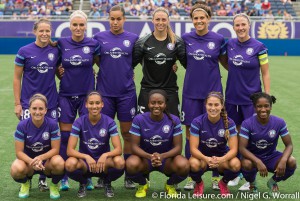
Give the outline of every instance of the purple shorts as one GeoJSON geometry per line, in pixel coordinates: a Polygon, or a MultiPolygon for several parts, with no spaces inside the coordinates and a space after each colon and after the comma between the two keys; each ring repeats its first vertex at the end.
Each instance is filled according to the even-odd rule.
{"type": "Polygon", "coordinates": [[[266,166],[268,171],[274,173],[275,169],[276,169],[276,165],[279,159],[282,157],[283,153],[278,151],[276,151],[271,154],[263,157],[259,156],[257,156],[266,166]]]}
{"type": "Polygon", "coordinates": [[[205,100],[203,99],[193,99],[187,98],[183,96],[182,99],[182,105],[181,120],[184,125],[190,126],[194,118],[195,118],[205,113],[206,113],[205,102],[205,100]]]}
{"type": "Polygon", "coordinates": [[[252,104],[250,105],[236,105],[228,103],[225,103],[225,105],[228,116],[229,117],[234,121],[237,126],[241,125],[244,120],[248,118],[249,118],[255,114],[255,112],[254,108],[252,104]]]}
{"type": "MultiPolygon", "coordinates": [[[[56,121],[58,121],[57,108],[51,108],[53,109],[48,109],[46,114],[45,116],[50,118],[56,121]]],[[[28,108],[22,108],[22,112],[20,120],[22,121],[23,120],[30,118],[30,113],[28,108]]]]}
{"type": "Polygon", "coordinates": [[[136,114],[137,102],[137,97],[135,92],[133,93],[123,97],[107,97],[103,96],[102,99],[104,103],[104,106],[101,112],[102,113],[107,115],[113,119],[115,118],[115,114],[117,113],[117,117],[119,121],[124,122],[132,122],[132,121],[136,114]]]}
{"type": "Polygon", "coordinates": [[[88,111],[86,107],[85,108],[86,96],[59,96],[58,100],[59,106],[58,111],[59,115],[58,116],[59,122],[67,123],[72,124],[74,121],[77,115],[77,110],[79,114],[79,116],[81,116],[88,113],[88,111]]]}

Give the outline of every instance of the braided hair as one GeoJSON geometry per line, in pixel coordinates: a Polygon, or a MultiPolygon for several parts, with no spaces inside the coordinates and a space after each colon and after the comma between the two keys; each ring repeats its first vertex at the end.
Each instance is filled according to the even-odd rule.
{"type": "Polygon", "coordinates": [[[230,135],[229,128],[229,122],[227,112],[225,106],[224,96],[219,92],[213,91],[209,93],[205,100],[205,104],[207,102],[208,98],[213,97],[215,97],[219,99],[221,103],[221,104],[223,107],[221,110],[220,116],[222,117],[225,129],[225,139],[228,141],[230,135]]]}
{"type": "Polygon", "coordinates": [[[271,108],[273,103],[274,105],[276,102],[276,98],[272,95],[267,94],[267,93],[262,92],[258,92],[253,94],[250,96],[250,100],[251,99],[254,106],[255,107],[257,103],[260,98],[264,98],[267,99],[270,105],[271,108]]]}
{"type": "Polygon", "coordinates": [[[156,93],[161,95],[163,96],[165,100],[166,106],[165,110],[163,111],[171,121],[174,126],[175,124],[175,123],[173,119],[172,118],[172,117],[168,111],[168,107],[167,102],[168,101],[167,94],[164,90],[158,89],[153,89],[155,90],[151,90],[148,95],[148,99],[150,102],[150,98],[153,94],[157,94],[156,93]]]}

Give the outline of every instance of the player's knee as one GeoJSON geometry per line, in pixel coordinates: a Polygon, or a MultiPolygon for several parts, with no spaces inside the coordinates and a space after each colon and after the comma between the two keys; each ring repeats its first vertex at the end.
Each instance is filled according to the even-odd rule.
{"type": "Polygon", "coordinates": [[[65,161],[61,158],[63,157],[56,155],[58,156],[54,156],[51,160],[51,162],[53,169],[61,171],[62,170],[64,170],[65,165],[65,161]]]}
{"type": "Polygon", "coordinates": [[[249,171],[253,169],[254,167],[252,161],[247,159],[243,159],[241,162],[242,168],[245,170],[249,171]]]}
{"type": "Polygon", "coordinates": [[[114,157],[113,161],[114,159],[114,165],[116,169],[124,169],[125,165],[125,161],[122,157],[119,156],[115,157],[114,157]]]}
{"type": "Polygon", "coordinates": [[[189,172],[190,168],[190,167],[189,163],[187,159],[181,156],[179,156],[181,157],[177,159],[175,164],[177,168],[176,168],[178,173],[181,174],[187,174],[189,172]]]}
{"type": "Polygon", "coordinates": [[[287,166],[292,169],[296,169],[297,165],[296,160],[293,156],[290,156],[288,162],[287,161],[287,166]]]}
{"type": "Polygon", "coordinates": [[[66,171],[70,172],[74,172],[76,169],[78,161],[77,159],[71,157],[71,158],[68,159],[65,163],[65,167],[66,171]]]}
{"type": "Polygon", "coordinates": [[[236,172],[240,171],[241,167],[241,163],[239,159],[238,158],[234,158],[230,161],[230,165],[231,171],[236,172]]]}
{"type": "Polygon", "coordinates": [[[199,160],[194,158],[190,158],[189,162],[191,171],[195,172],[199,171],[201,167],[199,166],[201,166],[199,160]]]}
{"type": "Polygon", "coordinates": [[[130,173],[136,173],[138,170],[139,164],[140,166],[140,161],[135,159],[137,158],[135,157],[131,157],[133,156],[129,157],[126,161],[126,170],[130,173]]]}

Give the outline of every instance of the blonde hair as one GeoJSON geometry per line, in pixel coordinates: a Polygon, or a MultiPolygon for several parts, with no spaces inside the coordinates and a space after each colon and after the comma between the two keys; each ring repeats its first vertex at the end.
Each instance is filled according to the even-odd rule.
{"type": "MultiPolygon", "coordinates": [[[[170,19],[167,26],[167,33],[168,37],[172,44],[175,44],[176,40],[176,36],[172,29],[170,23],[170,19]]],[[[163,12],[167,14],[169,20],[169,13],[166,9],[162,7],[158,7],[158,8],[154,10],[153,15],[153,19],[154,17],[157,12],[163,12]]]]}
{"type": "Polygon", "coordinates": [[[34,102],[32,101],[38,100],[42,100],[40,101],[44,102],[46,109],[47,107],[47,99],[43,94],[37,93],[35,94],[30,98],[29,103],[29,107],[31,107],[31,104],[34,102]]]}
{"type": "Polygon", "coordinates": [[[85,19],[87,21],[88,18],[86,14],[81,10],[77,10],[73,12],[70,16],[70,20],[71,22],[73,18],[77,17],[85,19]]]}
{"type": "Polygon", "coordinates": [[[242,17],[246,18],[250,26],[251,24],[251,22],[249,16],[244,13],[241,13],[234,15],[233,20],[233,25],[235,20],[237,17],[242,17]]]}
{"type": "MultiPolygon", "coordinates": [[[[34,22],[33,29],[33,31],[37,31],[38,28],[40,24],[44,23],[49,25],[50,27],[50,31],[52,31],[52,25],[49,19],[45,18],[42,18],[38,19],[38,20],[34,22]]],[[[54,47],[56,46],[56,42],[54,42],[50,39],[52,38],[49,38],[49,44],[54,47]]]]}

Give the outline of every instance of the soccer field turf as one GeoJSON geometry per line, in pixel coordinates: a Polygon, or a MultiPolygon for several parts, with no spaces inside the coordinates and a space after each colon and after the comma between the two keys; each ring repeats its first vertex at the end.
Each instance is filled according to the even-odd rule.
{"type": "MultiPolygon", "coordinates": [[[[20,200],[18,197],[19,185],[10,176],[10,165],[15,158],[14,141],[13,135],[18,122],[14,114],[14,102],[12,85],[14,66],[14,55],[0,55],[1,68],[0,69],[0,91],[1,95],[0,104],[0,194],[0,200],[6,201],[9,200],[20,200]]],[[[300,155],[299,147],[300,139],[300,131],[299,127],[300,121],[300,70],[299,65],[300,61],[300,57],[270,57],[271,92],[277,99],[277,103],[274,104],[272,114],[284,118],[287,123],[293,141],[294,147],[293,155],[299,160],[300,155]]],[[[288,193],[299,196],[299,188],[300,172],[298,168],[293,177],[286,181],[279,183],[279,187],[282,194],[278,200],[293,200],[286,197],[288,193]]],[[[227,200],[263,200],[267,197],[266,191],[267,191],[266,183],[271,174],[267,178],[262,178],[258,175],[257,177],[258,187],[261,193],[256,199],[247,194],[243,194],[237,191],[238,187],[230,187],[233,197],[227,200]]],[[[164,188],[164,184],[167,178],[159,173],[155,172],[150,175],[151,186],[147,194],[147,198],[142,200],[153,200],[152,195],[158,194],[158,199],[164,199],[164,188]]],[[[135,200],[135,190],[127,190],[123,188],[123,177],[113,183],[115,190],[115,197],[110,200],[135,200]]],[[[28,200],[42,200],[49,199],[49,192],[39,192],[37,186],[37,175],[33,180],[33,186],[28,200]]],[[[80,199],[76,197],[78,186],[75,182],[71,181],[71,188],[69,192],[61,192],[61,200],[80,199]]],[[[95,190],[87,192],[87,196],[82,200],[106,200],[103,190],[95,190]]],[[[210,185],[211,173],[206,173],[203,178],[205,183],[205,193],[210,196],[214,196],[218,195],[218,191],[211,190],[210,185]]],[[[141,75],[142,75],[140,66],[135,69],[135,77],[137,89],[137,93],[139,93],[141,75]]],[[[178,77],[178,84],[181,92],[185,70],[180,67],[177,73],[178,77]]],[[[193,193],[182,190],[179,199],[187,198],[193,193]]],[[[227,74],[222,68],[223,86],[225,85],[227,74]]],[[[279,150],[283,150],[283,145],[280,138],[279,143],[279,150]]],[[[181,182],[180,187],[183,187],[185,182],[181,182]]],[[[243,179],[240,184],[244,183],[243,179]]],[[[96,180],[94,177],[94,184],[96,180]]]]}

